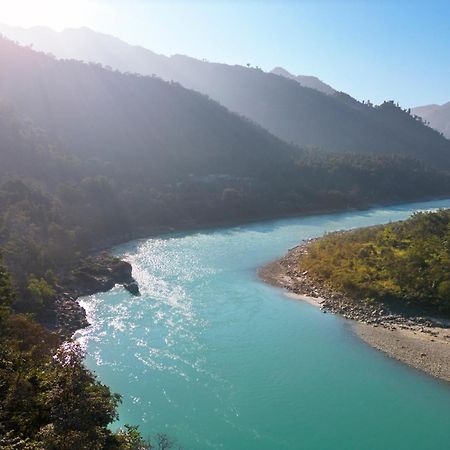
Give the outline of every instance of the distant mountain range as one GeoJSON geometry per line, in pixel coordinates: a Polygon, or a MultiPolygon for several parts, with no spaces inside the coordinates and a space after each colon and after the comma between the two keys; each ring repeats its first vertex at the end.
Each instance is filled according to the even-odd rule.
{"type": "Polygon", "coordinates": [[[271,72],[271,73],[282,76],[286,78],[291,79],[296,81],[305,87],[311,88],[329,95],[334,95],[337,91],[330,86],[314,76],[298,75],[294,75],[289,72],[281,67],[275,67],[271,72]]]}
{"type": "MultiPolygon", "coordinates": [[[[32,45],[38,50],[49,52],[60,58],[74,58],[89,62],[100,62],[123,71],[131,70],[143,74],[155,74],[169,81],[177,81],[177,77],[183,74],[177,74],[175,69],[171,67],[175,65],[173,61],[180,55],[175,55],[171,59],[138,46],[132,46],[112,36],[96,32],[86,27],[78,29],[68,29],[58,32],[46,27],[33,27],[28,29],[0,24],[0,32],[7,37],[25,45],[32,45]]],[[[336,92],[333,88],[314,76],[294,75],[280,67],[276,67],[270,72],[294,80],[305,87],[309,87],[330,95],[336,92]]]]}
{"type": "Polygon", "coordinates": [[[295,76],[278,67],[273,73],[266,73],[260,69],[207,62],[180,55],[167,57],[137,46],[130,45],[114,37],[99,33],[86,28],[66,30],[58,33],[43,27],[24,29],[1,26],[0,32],[22,44],[32,44],[34,48],[52,53],[58,57],[97,62],[121,71],[157,76],[165,80],[178,82],[186,87],[200,92],[219,102],[230,110],[248,118],[282,139],[304,147],[318,147],[333,151],[346,151],[385,154],[401,154],[419,159],[440,168],[450,168],[450,142],[391,102],[384,103],[378,107],[358,102],[347,94],[335,92],[332,88],[314,77],[295,76]]]}
{"type": "Polygon", "coordinates": [[[434,104],[412,108],[411,112],[421,117],[433,128],[441,132],[446,137],[450,140],[450,101],[442,105],[438,105],[434,104]]]}

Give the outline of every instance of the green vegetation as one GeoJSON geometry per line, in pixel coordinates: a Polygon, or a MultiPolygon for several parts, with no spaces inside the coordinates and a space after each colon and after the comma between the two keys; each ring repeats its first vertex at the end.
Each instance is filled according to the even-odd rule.
{"type": "MultiPolygon", "coordinates": [[[[40,325],[53,325],[60,293],[78,277],[95,272],[101,275],[104,267],[86,258],[93,249],[151,231],[286,215],[362,207],[378,202],[390,202],[450,194],[450,176],[413,160],[398,156],[369,156],[305,151],[281,141],[259,127],[227,110],[204,96],[158,79],[114,72],[92,64],[57,60],[49,56],[26,49],[0,38],[1,69],[0,74],[0,96],[9,103],[0,103],[0,244],[6,269],[0,269],[0,447],[7,449],[47,450],[120,449],[138,450],[146,447],[136,428],[130,427],[114,435],[107,427],[116,419],[119,397],[113,394],[84,367],[79,349],[72,344],[62,345],[62,339],[40,325]]],[[[157,449],[169,448],[172,444],[166,436],[159,435],[156,443],[157,449]]],[[[443,279],[437,290],[443,295],[450,285],[443,279]]]]}
{"type": "MultiPolygon", "coordinates": [[[[114,157],[99,150],[88,158],[59,144],[46,133],[5,105],[0,105],[0,245],[3,249],[5,263],[11,274],[16,294],[13,307],[18,312],[33,313],[38,320],[51,318],[55,297],[65,273],[80,265],[91,248],[99,244],[124,239],[137,233],[173,227],[178,228],[291,214],[357,208],[380,202],[407,200],[450,193],[450,176],[426,167],[416,161],[397,156],[372,156],[308,152],[284,145],[245,163],[223,150],[230,173],[218,173],[215,161],[205,152],[197,172],[192,172],[196,153],[186,169],[179,168],[172,174],[157,154],[143,155],[139,163],[128,164],[125,159],[137,150],[128,147],[114,157]],[[152,175],[155,171],[160,173],[156,179],[152,175]]],[[[273,144],[280,142],[271,137],[273,144]]]]}
{"type": "Polygon", "coordinates": [[[78,345],[69,341],[63,342],[61,337],[47,330],[37,323],[28,315],[15,313],[11,308],[15,300],[8,273],[0,261],[0,449],[7,450],[166,450],[174,447],[174,442],[164,434],[157,434],[151,443],[144,440],[139,432],[138,427],[128,425],[114,433],[107,427],[118,418],[117,408],[120,402],[120,395],[111,393],[109,388],[98,381],[93,373],[83,365],[83,353],[78,345]]]}
{"type": "Polygon", "coordinates": [[[359,229],[343,233],[332,233],[308,245],[308,252],[300,261],[301,268],[319,282],[326,283],[332,288],[361,300],[386,302],[411,309],[437,311],[447,315],[450,313],[450,210],[441,210],[437,212],[423,213],[416,213],[408,220],[381,226],[359,229]]]}
{"type": "MultiPolygon", "coordinates": [[[[117,408],[120,398],[97,380],[93,374],[83,366],[82,353],[77,345],[68,343],[63,344],[60,337],[46,330],[27,316],[11,312],[11,306],[14,302],[14,295],[6,269],[0,265],[0,448],[7,450],[143,450],[151,447],[143,442],[135,428],[131,427],[114,434],[106,427],[117,418],[117,408]]],[[[41,292],[40,282],[32,281],[37,285],[36,290],[41,292]]]]}
{"type": "MultiPolygon", "coordinates": [[[[8,108],[0,106],[0,143],[6,151],[0,153],[0,244],[17,293],[13,306],[16,311],[34,314],[37,319],[48,318],[53,308],[54,294],[66,273],[79,265],[90,249],[99,243],[130,236],[141,230],[156,230],[165,227],[181,228],[194,225],[207,225],[228,221],[240,221],[262,217],[360,207],[377,202],[397,201],[450,193],[450,176],[430,169],[414,161],[395,156],[385,157],[307,152],[292,154],[281,173],[276,170],[263,176],[242,177],[227,175],[192,176],[187,174],[169,179],[170,183],[156,184],[151,177],[129,174],[130,168],[123,169],[122,163],[81,161],[50,142],[48,137],[27,121],[19,118],[8,108]]],[[[146,166],[145,160],[138,169],[146,166]]]]}

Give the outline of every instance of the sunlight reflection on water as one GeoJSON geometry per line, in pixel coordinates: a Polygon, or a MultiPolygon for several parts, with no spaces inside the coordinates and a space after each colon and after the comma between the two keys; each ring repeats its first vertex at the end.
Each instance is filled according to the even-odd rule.
{"type": "Polygon", "coordinates": [[[124,394],[120,423],[139,423],[143,432],[165,431],[175,437],[188,449],[298,449],[300,442],[305,449],[328,449],[365,450],[385,448],[407,449],[444,448],[450,440],[450,392],[448,388],[389,359],[365,346],[350,333],[346,322],[333,315],[324,315],[310,305],[288,299],[279,290],[261,283],[255,275],[258,267],[280,255],[303,239],[321,235],[325,232],[404,219],[417,208],[450,207],[450,200],[404,205],[359,212],[274,221],[231,228],[183,233],[136,241],[118,247],[114,252],[133,264],[133,275],[140,285],[141,297],[133,297],[121,287],[81,300],[91,326],[77,333],[77,338],[87,350],[87,364],[114,390],[124,394]],[[411,423],[420,423],[422,427],[411,427],[411,423]],[[370,425],[375,423],[377,431],[373,431],[370,425]]]}

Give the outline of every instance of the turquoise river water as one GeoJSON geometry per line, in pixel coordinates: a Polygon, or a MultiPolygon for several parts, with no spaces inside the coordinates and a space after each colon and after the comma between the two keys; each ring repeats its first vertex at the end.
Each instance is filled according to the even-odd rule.
{"type": "Polygon", "coordinates": [[[114,253],[131,262],[142,293],[142,297],[132,297],[122,288],[83,299],[92,326],[76,334],[87,349],[87,365],[114,391],[123,395],[119,424],[139,424],[144,437],[163,431],[175,438],[187,450],[230,449],[381,450],[450,449],[450,387],[389,358],[360,341],[353,333],[349,322],[337,316],[326,314],[305,302],[289,299],[282,290],[264,284],[256,277],[258,267],[280,256],[303,239],[319,236],[326,232],[383,223],[406,218],[414,211],[450,206],[449,200],[370,209],[366,211],[272,221],[234,227],[181,233],[133,241],[113,249],[114,253]]]}

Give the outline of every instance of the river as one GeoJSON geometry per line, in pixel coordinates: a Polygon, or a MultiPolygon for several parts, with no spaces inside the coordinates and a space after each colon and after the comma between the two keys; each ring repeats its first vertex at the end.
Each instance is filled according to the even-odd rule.
{"type": "Polygon", "coordinates": [[[381,450],[447,449],[450,445],[450,386],[393,360],[363,343],[353,332],[349,321],[321,311],[307,303],[287,298],[281,290],[264,284],[257,277],[258,267],[280,256],[303,239],[319,236],[326,232],[384,223],[406,218],[415,211],[450,206],[450,199],[378,208],[364,211],[270,221],[233,227],[180,233],[133,241],[113,249],[113,253],[132,263],[134,275],[140,285],[142,297],[133,297],[122,288],[82,299],[92,326],[76,334],[87,350],[87,365],[114,391],[123,394],[119,424],[138,424],[144,437],[160,431],[168,434],[187,450],[230,449],[381,450]]]}

